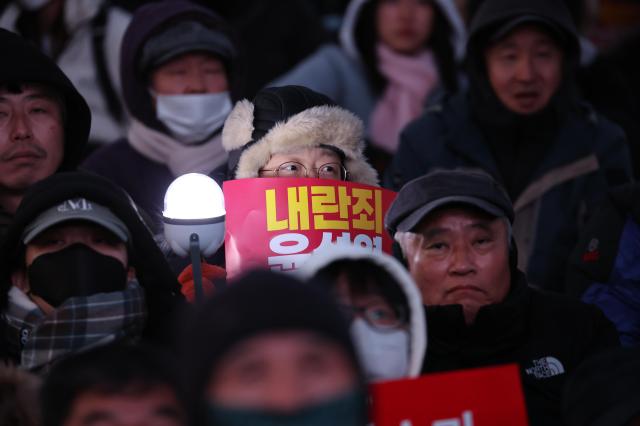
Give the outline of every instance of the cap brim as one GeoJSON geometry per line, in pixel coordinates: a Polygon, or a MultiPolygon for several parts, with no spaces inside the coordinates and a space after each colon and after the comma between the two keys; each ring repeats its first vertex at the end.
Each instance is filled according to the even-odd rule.
{"type": "Polygon", "coordinates": [[[560,37],[563,38],[563,33],[557,24],[546,18],[536,15],[524,15],[503,24],[494,34],[491,35],[490,41],[494,42],[503,38],[518,27],[527,24],[538,24],[550,29],[560,37]]]}
{"type": "Polygon", "coordinates": [[[101,226],[114,234],[123,242],[128,242],[128,235],[116,224],[111,221],[78,211],[78,212],[66,214],[64,217],[56,217],[42,222],[32,229],[27,232],[23,237],[24,244],[28,244],[41,233],[54,226],[65,222],[81,220],[91,222],[101,226]]]}
{"type": "Polygon", "coordinates": [[[413,212],[397,224],[396,231],[403,232],[412,231],[429,213],[438,208],[448,204],[466,204],[478,208],[490,215],[496,217],[506,217],[505,212],[499,207],[482,199],[466,196],[451,196],[438,199],[426,204],[413,212]]]}

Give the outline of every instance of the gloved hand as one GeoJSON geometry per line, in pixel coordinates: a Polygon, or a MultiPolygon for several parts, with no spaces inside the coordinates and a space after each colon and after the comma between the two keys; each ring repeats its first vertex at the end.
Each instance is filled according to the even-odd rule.
{"type": "MultiPolygon", "coordinates": [[[[226,275],[226,270],[218,266],[209,264],[203,261],[201,263],[203,292],[205,297],[211,296],[214,293],[215,289],[213,282],[218,279],[225,279],[226,275]]],[[[181,292],[190,303],[195,302],[195,287],[193,277],[193,272],[192,265],[190,264],[178,275],[178,280],[181,286],[181,292]]]]}

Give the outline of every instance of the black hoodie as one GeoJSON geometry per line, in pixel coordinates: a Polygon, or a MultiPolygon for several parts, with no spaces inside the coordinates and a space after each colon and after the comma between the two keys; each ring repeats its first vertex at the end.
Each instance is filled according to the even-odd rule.
{"type": "Polygon", "coordinates": [[[86,102],[66,76],[55,63],[32,44],[16,34],[0,28],[0,55],[3,59],[0,68],[0,86],[7,85],[18,85],[26,83],[36,83],[51,87],[58,91],[63,97],[66,119],[64,125],[65,134],[64,157],[59,171],[74,170],[82,158],[89,134],[91,123],[91,113],[86,102]]]}

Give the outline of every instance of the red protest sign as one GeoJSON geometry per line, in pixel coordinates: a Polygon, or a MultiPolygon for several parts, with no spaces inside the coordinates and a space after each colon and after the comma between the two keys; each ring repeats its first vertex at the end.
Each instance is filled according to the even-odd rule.
{"type": "Polygon", "coordinates": [[[431,374],[412,379],[373,384],[371,388],[372,402],[372,415],[374,426],[526,426],[528,423],[519,370],[516,364],[504,366],[463,370],[452,372],[431,374]]]}
{"type": "Polygon", "coordinates": [[[260,268],[281,271],[295,270],[316,250],[320,250],[335,244],[352,244],[390,253],[393,241],[384,228],[383,217],[397,193],[380,188],[356,183],[323,179],[301,178],[256,178],[228,181],[223,184],[226,213],[225,253],[227,275],[231,277],[249,268],[260,268]]]}

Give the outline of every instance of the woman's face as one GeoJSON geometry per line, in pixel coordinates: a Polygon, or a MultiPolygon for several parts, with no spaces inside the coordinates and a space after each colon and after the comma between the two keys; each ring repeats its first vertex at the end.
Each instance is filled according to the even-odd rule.
{"type": "Polygon", "coordinates": [[[316,177],[328,179],[345,180],[345,173],[340,156],[335,152],[327,148],[316,147],[312,148],[303,148],[287,154],[274,154],[267,163],[260,171],[260,177],[316,177]]]}
{"type": "Polygon", "coordinates": [[[378,5],[376,13],[376,27],[379,40],[394,51],[403,54],[415,54],[422,48],[432,32],[434,15],[433,5],[427,0],[381,0],[378,5]]]}

